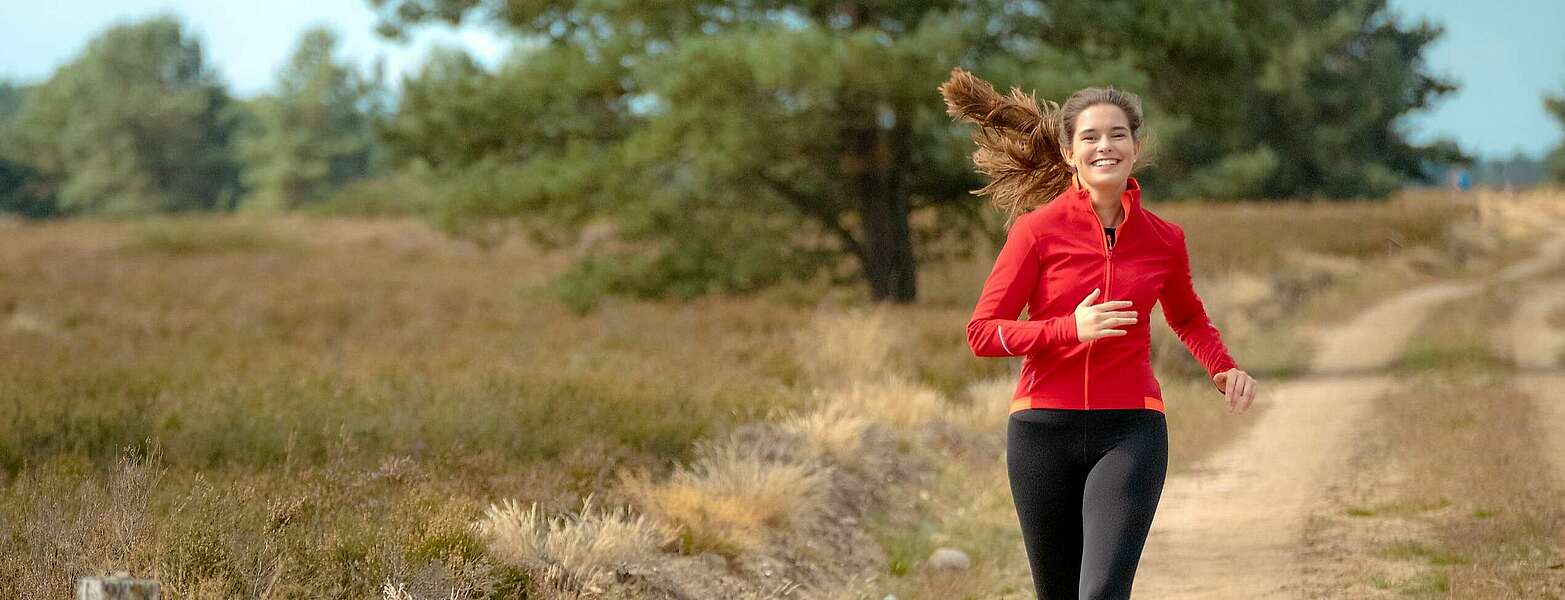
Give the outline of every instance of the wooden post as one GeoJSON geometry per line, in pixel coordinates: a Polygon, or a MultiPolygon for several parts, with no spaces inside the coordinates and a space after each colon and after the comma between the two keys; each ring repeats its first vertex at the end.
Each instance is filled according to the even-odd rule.
{"type": "Polygon", "coordinates": [[[160,600],[160,583],[154,579],[134,579],[124,572],[118,572],[106,577],[84,577],[78,580],[76,588],[76,600],[160,600]]]}

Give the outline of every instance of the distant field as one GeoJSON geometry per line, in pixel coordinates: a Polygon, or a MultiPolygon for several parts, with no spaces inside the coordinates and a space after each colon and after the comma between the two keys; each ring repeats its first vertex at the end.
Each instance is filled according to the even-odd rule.
{"type": "MultiPolygon", "coordinates": [[[[749,297],[657,302],[611,300],[595,313],[577,316],[535,288],[564,267],[563,259],[511,242],[487,249],[445,237],[412,220],[201,217],[135,222],[0,223],[0,565],[0,597],[67,588],[76,574],[112,567],[159,575],[171,597],[298,595],[365,598],[389,580],[513,592],[527,576],[513,568],[479,567],[493,558],[468,526],[502,497],[568,511],[590,493],[611,502],[624,499],[613,478],[624,469],[643,467],[660,474],[689,459],[696,442],[784,409],[807,409],[821,374],[803,333],[820,317],[864,305],[862,290],[792,285],[749,297]]],[[[1309,349],[1300,324],[1339,316],[1356,300],[1421,279],[1460,272],[1485,257],[1454,226],[1473,214],[1469,200],[1428,193],[1383,204],[1185,204],[1148,207],[1187,228],[1200,291],[1242,366],[1278,377],[1295,371],[1309,349]]],[[[972,358],[962,331],[993,254],[982,250],[977,258],[925,265],[919,304],[885,309],[898,334],[888,341],[890,359],[949,402],[965,403],[968,386],[1008,375],[1008,361],[972,358]]],[[[1160,328],[1157,364],[1168,390],[1178,465],[1232,437],[1243,422],[1226,418],[1193,362],[1160,328]]]]}

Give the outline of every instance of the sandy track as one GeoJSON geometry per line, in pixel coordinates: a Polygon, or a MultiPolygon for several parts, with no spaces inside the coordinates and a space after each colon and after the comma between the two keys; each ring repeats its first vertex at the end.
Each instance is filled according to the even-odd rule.
{"type": "Polygon", "coordinates": [[[1565,309],[1565,281],[1555,281],[1523,288],[1522,300],[1511,324],[1510,339],[1514,357],[1522,372],[1518,382],[1532,400],[1540,420],[1539,429],[1544,432],[1545,447],[1542,453],[1553,460],[1551,473],[1561,485],[1565,487],[1565,371],[1560,370],[1559,360],[1565,349],[1565,331],[1550,325],[1548,317],[1557,310],[1565,309]]]}
{"type": "Polygon", "coordinates": [[[1559,236],[1540,242],[1533,256],[1501,271],[1498,276],[1502,281],[1515,281],[1534,278],[1539,275],[1560,265],[1565,256],[1565,236],[1559,236]]]}
{"type": "MultiPolygon", "coordinates": [[[[1442,304],[1474,294],[1481,288],[1482,283],[1466,282],[1443,282],[1415,288],[1371,307],[1347,323],[1326,329],[1317,334],[1317,352],[1312,364],[1311,375],[1373,374],[1382,371],[1399,356],[1407,341],[1417,330],[1429,312],[1442,304]]],[[[1308,377],[1296,383],[1309,383],[1308,377]]]]}
{"type": "MultiPolygon", "coordinates": [[[[1301,575],[1301,540],[1310,506],[1338,470],[1346,467],[1370,402],[1388,390],[1393,378],[1382,371],[1401,353],[1410,337],[1437,307],[1475,294],[1484,288],[1485,281],[1452,281],[1419,286],[1372,306],[1350,322],[1322,331],[1310,376],[1264,388],[1262,401],[1270,405],[1255,415],[1259,422],[1233,444],[1198,464],[1191,472],[1169,478],[1135,582],[1137,598],[1234,598],[1301,597],[1309,590],[1301,575]]],[[[1524,280],[1556,267],[1565,259],[1565,237],[1539,244],[1535,255],[1496,274],[1499,281],[1524,280]]],[[[1555,427],[1554,456],[1565,456],[1565,427],[1555,427]]],[[[1548,402],[1556,422],[1565,425],[1565,402],[1548,402]]],[[[1565,378],[1541,382],[1555,390],[1565,389],[1565,378]]]]}
{"type": "Polygon", "coordinates": [[[1387,376],[1319,378],[1277,385],[1266,392],[1274,405],[1239,441],[1200,464],[1195,470],[1168,480],[1134,586],[1137,598],[1255,598],[1285,595],[1299,567],[1295,558],[1310,503],[1345,455],[1360,412],[1390,384],[1387,376]]]}
{"type": "Polygon", "coordinates": [[[1565,331],[1548,324],[1549,316],[1556,310],[1565,309],[1565,281],[1556,281],[1522,288],[1522,301],[1517,308],[1511,327],[1512,352],[1518,366],[1525,372],[1549,371],[1557,368],[1561,352],[1565,350],[1565,331]]]}

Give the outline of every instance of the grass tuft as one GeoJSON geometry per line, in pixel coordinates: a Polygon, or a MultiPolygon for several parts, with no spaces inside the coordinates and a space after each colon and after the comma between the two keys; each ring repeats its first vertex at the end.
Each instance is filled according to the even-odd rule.
{"type": "Polygon", "coordinates": [[[689,554],[712,552],[731,559],[761,550],[772,532],[817,517],[821,510],[827,481],[826,474],[818,468],[790,460],[791,449],[765,442],[759,443],[730,438],[720,443],[705,445],[696,461],[687,466],[679,466],[667,481],[655,482],[644,472],[627,473],[623,480],[624,489],[647,513],[673,526],[680,541],[680,551],[689,554]]]}
{"type": "Polygon", "coordinates": [[[491,553],[500,560],[529,569],[535,576],[535,584],[553,592],[576,593],[607,584],[612,578],[614,569],[651,560],[669,539],[668,534],[645,516],[631,516],[624,509],[604,510],[593,508],[590,495],[579,512],[552,518],[544,516],[535,502],[525,509],[512,499],[489,507],[473,529],[488,542],[491,553]]]}

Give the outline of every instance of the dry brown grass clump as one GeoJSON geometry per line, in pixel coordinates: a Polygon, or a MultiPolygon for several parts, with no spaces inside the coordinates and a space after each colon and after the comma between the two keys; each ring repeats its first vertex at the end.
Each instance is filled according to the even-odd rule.
{"type": "Polygon", "coordinates": [[[934,390],[901,376],[892,375],[878,379],[869,379],[851,382],[846,388],[827,394],[823,401],[853,413],[893,427],[915,426],[927,423],[943,416],[947,409],[945,400],[934,390]]]}
{"type": "Polygon", "coordinates": [[[797,414],[780,421],[779,426],[782,431],[798,438],[811,457],[830,464],[845,466],[859,465],[864,457],[866,434],[873,423],[869,417],[842,404],[828,403],[810,412],[797,414]]]}
{"type": "Polygon", "coordinates": [[[524,509],[514,499],[490,506],[474,529],[487,543],[491,554],[499,560],[525,568],[532,576],[532,584],[552,597],[566,597],[584,592],[601,592],[612,580],[615,569],[653,561],[662,546],[672,541],[669,532],[643,515],[632,516],[623,508],[608,510],[594,508],[590,495],[579,512],[550,518],[541,513],[536,502],[524,509]]]}
{"type": "Polygon", "coordinates": [[[1560,219],[1565,218],[1565,187],[1541,187],[1525,191],[1497,190],[1480,190],[1474,195],[1479,223],[1487,230],[1494,231],[1508,239],[1528,239],[1547,233],[1546,228],[1553,227],[1560,219]]]}
{"type": "Polygon", "coordinates": [[[1018,383],[1011,377],[985,379],[972,382],[963,393],[968,404],[964,407],[953,408],[948,420],[963,426],[971,431],[981,432],[999,439],[1003,436],[1008,416],[1011,397],[1018,383]]]}
{"type": "Polygon", "coordinates": [[[819,515],[829,479],[820,467],[790,458],[794,450],[763,442],[758,445],[733,439],[720,443],[705,445],[698,459],[688,466],[680,466],[666,481],[654,482],[644,473],[629,473],[623,479],[626,492],[649,514],[673,527],[679,539],[679,551],[690,554],[712,552],[731,559],[744,554],[761,551],[772,534],[819,515]]]}
{"type": "Polygon", "coordinates": [[[892,352],[903,340],[897,329],[892,326],[900,319],[884,307],[859,308],[817,312],[806,327],[800,328],[793,339],[797,357],[811,383],[820,388],[839,388],[892,369],[892,352]]]}

